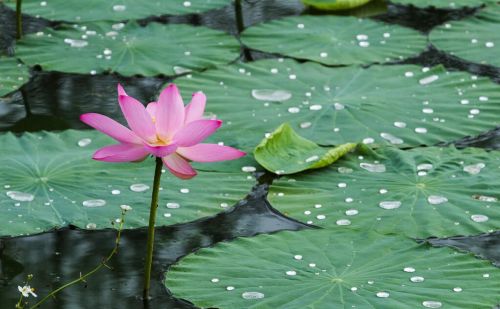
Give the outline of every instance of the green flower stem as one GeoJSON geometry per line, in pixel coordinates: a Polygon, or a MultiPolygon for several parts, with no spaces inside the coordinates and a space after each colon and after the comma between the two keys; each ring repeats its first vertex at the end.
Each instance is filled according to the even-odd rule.
{"type": "Polygon", "coordinates": [[[21,11],[22,4],[22,0],[16,0],[16,39],[21,39],[22,35],[22,9],[21,11]]]}
{"type": "Polygon", "coordinates": [[[112,257],[118,252],[121,235],[125,221],[125,215],[126,211],[122,210],[117,236],[115,241],[115,245],[113,249],[110,253],[100,264],[90,271],[82,276],[82,275],[78,278],[56,289],[51,292],[38,302],[29,308],[32,309],[37,308],[43,303],[50,298],[55,296],[57,293],[70,286],[80,282],[84,282],[86,278],[98,271],[103,267],[110,268],[107,264],[112,257]]]}
{"type": "Polygon", "coordinates": [[[150,209],[149,221],[148,230],[147,249],[147,253],[145,262],[144,285],[143,296],[143,300],[146,301],[149,299],[149,295],[151,274],[153,254],[154,244],[155,223],[157,207],[158,207],[158,195],[159,191],[161,174],[162,166],[162,161],[160,157],[156,157],[156,164],[153,187],[152,197],[150,209]]]}

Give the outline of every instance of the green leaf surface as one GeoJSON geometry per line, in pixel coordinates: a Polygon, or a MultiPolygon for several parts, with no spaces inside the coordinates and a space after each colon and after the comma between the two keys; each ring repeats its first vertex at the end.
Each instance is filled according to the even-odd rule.
{"type": "Polygon", "coordinates": [[[402,237],[382,236],[375,233],[360,233],[325,230],[309,230],[296,232],[283,232],[271,235],[262,235],[251,238],[241,238],[230,243],[219,243],[215,247],[203,249],[182,259],[170,269],[166,276],[166,285],[176,297],[187,299],[202,308],[238,309],[242,308],[281,309],[366,308],[408,309],[421,308],[465,308],[490,309],[500,301],[500,270],[486,261],[475,259],[471,254],[460,254],[448,248],[432,248],[402,237]]]}
{"type": "MultiPolygon", "coordinates": [[[[136,228],[148,225],[152,180],[154,172],[154,162],[149,158],[140,163],[108,163],[91,160],[91,156],[97,148],[112,143],[111,139],[96,131],[78,131],[70,130],[59,133],[27,133],[19,138],[10,133],[0,135],[0,183],[2,192],[0,196],[0,236],[13,236],[31,234],[62,227],[72,224],[81,228],[98,229],[111,227],[111,222],[120,216],[120,205],[125,204],[130,206],[134,209],[126,215],[126,228],[136,228]]],[[[216,214],[244,197],[255,183],[251,174],[241,171],[241,167],[231,172],[209,172],[199,171],[199,175],[189,181],[181,180],[166,172],[162,176],[157,222],[158,226],[185,222],[216,214]]]]}
{"type": "Polygon", "coordinates": [[[310,169],[322,168],[331,164],[347,153],[355,148],[356,144],[350,143],[341,145],[330,149],[321,147],[314,143],[300,136],[286,123],[276,129],[269,137],[264,139],[254,150],[254,155],[257,162],[269,171],[280,175],[291,174],[310,169]]]}
{"type": "Polygon", "coordinates": [[[311,60],[330,65],[380,63],[399,60],[416,55],[425,49],[427,45],[427,38],[415,30],[395,25],[391,25],[367,19],[359,19],[354,17],[334,16],[300,16],[284,18],[255,26],[246,29],[242,36],[243,42],[251,48],[267,52],[276,53],[301,59],[311,60]]]}
{"type": "MultiPolygon", "coordinates": [[[[76,0],[50,0],[46,1],[34,0],[23,0],[22,5],[23,13],[41,17],[46,19],[58,21],[80,22],[108,20],[113,21],[121,21],[129,19],[136,19],[145,18],[151,16],[188,14],[191,13],[199,13],[208,10],[223,7],[231,2],[227,0],[171,0],[165,1],[155,0],[151,1],[145,0],[114,0],[110,1],[94,0],[88,0],[84,1],[76,0]]],[[[6,4],[14,9],[15,5],[15,0],[7,0],[6,4]]]]}
{"type": "Polygon", "coordinates": [[[321,10],[343,10],[355,8],[364,5],[372,0],[301,0],[304,4],[321,10]]]}
{"type": "Polygon", "coordinates": [[[474,148],[463,150],[433,147],[404,151],[391,147],[386,147],[374,152],[361,149],[356,153],[346,155],[329,167],[320,171],[280,178],[270,187],[269,198],[271,205],[284,214],[298,220],[332,229],[336,231],[346,229],[373,230],[385,234],[402,234],[410,237],[423,238],[432,236],[443,237],[459,235],[471,235],[498,230],[500,226],[500,180],[498,176],[500,169],[500,152],[487,152],[474,148]]]}
{"type": "Polygon", "coordinates": [[[16,46],[16,56],[29,65],[40,65],[44,70],[88,74],[95,74],[108,71],[120,73],[125,76],[137,75],[152,76],[161,74],[168,75],[173,75],[210,67],[229,62],[238,57],[240,48],[236,39],[230,35],[211,29],[181,24],[164,25],[153,22],[143,28],[134,22],[113,24],[109,22],[100,22],[74,26],[62,25],[58,30],[46,29],[42,32],[25,36],[16,46]]]}
{"type": "Polygon", "coordinates": [[[29,72],[28,68],[24,65],[20,63],[14,58],[0,57],[0,96],[3,96],[12,92],[16,90],[25,83],[29,80],[29,72]]]}
{"type": "Polygon", "coordinates": [[[477,7],[489,2],[493,3],[495,0],[438,0],[390,0],[390,2],[398,4],[408,5],[412,5],[420,8],[433,7],[445,9],[459,9],[463,7],[477,7]]]}
{"type": "Polygon", "coordinates": [[[264,137],[284,122],[289,122],[298,134],[321,145],[337,145],[353,142],[373,143],[377,144],[392,143],[399,147],[412,147],[422,145],[432,145],[445,141],[451,141],[470,135],[476,135],[493,128],[499,124],[500,104],[500,86],[487,79],[460,72],[448,72],[440,66],[431,69],[410,65],[386,66],[372,66],[367,69],[356,67],[328,68],[315,63],[298,63],[292,60],[259,60],[250,64],[239,63],[186,77],[175,79],[187,101],[189,93],[201,90],[208,96],[207,112],[225,121],[225,125],[218,132],[218,138],[227,141],[232,141],[234,146],[248,151],[253,149],[264,137]]]}
{"type": "Polygon", "coordinates": [[[500,67],[500,5],[489,7],[476,16],[458,21],[452,21],[434,29],[430,35],[430,40],[437,48],[445,51],[453,55],[476,63],[500,67]]]}

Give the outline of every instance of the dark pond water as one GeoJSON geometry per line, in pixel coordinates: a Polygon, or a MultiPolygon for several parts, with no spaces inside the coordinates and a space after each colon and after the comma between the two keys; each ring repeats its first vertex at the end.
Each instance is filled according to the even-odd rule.
{"type": "MultiPolygon", "coordinates": [[[[145,306],[141,300],[143,261],[146,239],[146,229],[124,230],[119,252],[108,265],[113,269],[103,269],[83,283],[64,290],[56,299],[47,302],[42,308],[150,308],[194,308],[189,302],[173,298],[162,284],[164,273],[173,262],[199,248],[238,237],[285,230],[312,228],[283,216],[274,211],[266,199],[268,185],[273,181],[271,176],[263,175],[247,198],[228,211],[213,217],[175,226],[157,228],[153,273],[152,291],[153,299],[145,306]]],[[[19,91],[0,99],[0,130],[18,132],[44,130],[87,129],[77,118],[84,112],[99,112],[120,119],[115,93],[117,82],[123,83],[130,94],[145,102],[152,101],[161,86],[172,77],[124,77],[113,74],[95,76],[41,71],[34,67],[32,79],[19,91]]],[[[42,295],[98,265],[113,248],[116,234],[115,230],[87,231],[69,227],[65,229],[32,236],[0,239],[0,308],[13,308],[18,298],[17,286],[22,283],[27,274],[35,274],[31,285],[37,287],[37,294],[42,295]]],[[[348,12],[341,13],[374,18],[385,22],[399,24],[425,32],[446,21],[463,18],[474,13],[475,9],[455,10],[419,9],[412,7],[389,5],[382,1],[375,1],[367,6],[348,12]]],[[[284,16],[304,14],[322,14],[314,11],[305,11],[299,1],[281,0],[272,1],[246,0],[243,4],[245,26],[284,16]]],[[[458,250],[470,251],[482,258],[491,260],[496,266],[500,266],[500,232],[485,235],[428,240],[434,245],[454,247],[458,250]]],[[[182,16],[166,16],[141,20],[144,25],[153,20],[165,23],[187,23],[206,26],[235,34],[237,30],[233,6],[201,14],[182,16]]],[[[428,66],[442,64],[451,70],[463,70],[488,77],[500,84],[500,71],[496,68],[468,63],[440,52],[430,46],[426,52],[404,62],[428,66]]],[[[454,143],[458,147],[481,147],[487,149],[500,149],[500,127],[475,137],[466,137],[458,141],[443,141],[443,144],[454,143]]],[[[0,4],[0,50],[11,54],[15,28],[13,12],[0,4]]],[[[26,32],[35,32],[46,26],[56,26],[58,24],[25,16],[24,27],[26,32]]],[[[242,60],[249,61],[274,56],[249,50],[242,47],[242,60]]]]}

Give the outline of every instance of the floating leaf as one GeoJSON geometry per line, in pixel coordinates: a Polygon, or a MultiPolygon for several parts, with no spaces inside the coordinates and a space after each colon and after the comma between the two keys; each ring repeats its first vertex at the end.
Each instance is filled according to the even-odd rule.
{"type": "Polygon", "coordinates": [[[28,68],[24,65],[20,63],[14,58],[0,57],[0,96],[3,96],[18,89],[18,88],[29,80],[29,73],[28,68]]]}
{"type": "Polygon", "coordinates": [[[266,134],[271,132],[283,122],[288,122],[302,136],[322,145],[338,145],[351,142],[377,143],[392,143],[400,147],[412,147],[422,145],[432,145],[444,141],[451,141],[470,135],[476,135],[494,128],[498,123],[500,111],[500,86],[487,79],[460,72],[448,72],[440,66],[431,69],[410,65],[386,66],[372,66],[367,69],[356,67],[328,68],[315,63],[298,63],[292,60],[279,60],[271,59],[245,64],[239,63],[176,80],[188,101],[190,93],[201,90],[205,92],[210,101],[207,107],[208,115],[216,115],[225,121],[225,126],[218,131],[218,138],[230,142],[239,149],[252,150],[266,134]]]}
{"type": "Polygon", "coordinates": [[[430,40],[436,47],[466,60],[482,64],[491,65],[500,67],[500,59],[498,56],[500,53],[500,6],[493,6],[484,10],[476,16],[458,21],[452,21],[434,29],[430,35],[430,40]]]}
{"type": "MultiPolygon", "coordinates": [[[[23,0],[22,7],[23,13],[41,17],[49,20],[78,22],[108,20],[117,21],[144,18],[151,16],[158,16],[166,14],[172,15],[194,13],[199,13],[208,10],[223,7],[231,2],[227,0],[191,0],[187,1],[181,0],[159,1],[137,0],[104,1],[100,0],[88,0],[84,1],[74,0],[50,0],[46,1],[34,0],[23,0]]],[[[15,0],[7,0],[6,4],[15,9],[15,0]]]]}
{"type": "MultiPolygon", "coordinates": [[[[482,4],[490,2],[489,0],[389,0],[393,3],[407,5],[412,5],[420,8],[433,7],[447,9],[458,9],[464,7],[474,7],[481,6],[482,4]]],[[[497,1],[493,0],[491,1],[497,1]]]]}
{"type": "Polygon", "coordinates": [[[342,10],[355,8],[364,5],[372,0],[301,0],[304,4],[321,10],[342,10]]]}
{"type": "Polygon", "coordinates": [[[203,249],[182,259],[170,269],[166,276],[166,284],[176,297],[188,299],[198,307],[228,309],[253,308],[271,309],[278,308],[464,308],[490,309],[499,302],[500,270],[486,261],[476,259],[471,255],[457,253],[448,248],[432,248],[427,245],[420,245],[409,239],[397,236],[382,236],[376,233],[360,233],[324,230],[308,230],[296,232],[283,232],[271,235],[262,235],[251,238],[242,238],[229,243],[219,243],[215,247],[203,249]]]}
{"type": "Polygon", "coordinates": [[[266,138],[255,148],[254,152],[255,158],[259,164],[268,170],[277,174],[291,174],[310,169],[322,168],[331,164],[347,153],[355,148],[357,144],[349,143],[330,149],[321,147],[314,143],[296,134],[290,126],[285,123],[276,129],[270,136],[266,138]]]}
{"type": "Polygon", "coordinates": [[[43,32],[26,36],[17,44],[16,55],[25,63],[31,65],[39,65],[45,70],[89,74],[94,74],[109,71],[116,72],[126,76],[137,75],[151,76],[160,74],[173,75],[214,66],[234,60],[239,54],[239,45],[235,38],[222,32],[206,28],[180,24],[164,25],[152,22],[145,27],[140,26],[134,22],[113,24],[108,22],[99,22],[85,25],[63,26],[57,30],[47,29],[43,32]]]}
{"type": "Polygon", "coordinates": [[[336,233],[339,229],[351,229],[373,230],[385,234],[401,234],[412,237],[423,238],[432,236],[445,237],[457,235],[471,235],[498,229],[500,222],[499,212],[500,182],[498,175],[500,163],[500,153],[472,148],[460,151],[453,148],[422,148],[406,151],[387,147],[374,152],[349,154],[321,171],[298,175],[292,178],[283,177],[273,183],[270,189],[269,200],[277,210],[295,219],[325,227],[334,228],[336,233]]]}
{"type": "MultiPolygon", "coordinates": [[[[149,209],[154,163],[150,158],[141,163],[120,163],[112,164],[91,160],[92,153],[99,147],[110,143],[110,139],[95,131],[79,131],[69,130],[59,134],[51,133],[26,134],[18,138],[11,133],[0,135],[0,184],[3,191],[0,195],[0,236],[14,236],[35,233],[66,226],[70,224],[89,229],[110,227],[112,221],[119,217],[121,204],[130,205],[133,209],[127,216],[127,228],[148,226],[149,209]]],[[[214,214],[243,198],[255,183],[250,175],[238,169],[232,172],[200,172],[193,180],[183,181],[167,173],[162,176],[162,190],[160,194],[157,225],[167,225],[189,221],[214,214]]]]}
{"type": "Polygon", "coordinates": [[[367,19],[359,19],[354,17],[332,16],[300,16],[284,18],[245,29],[242,38],[243,42],[249,47],[267,52],[277,53],[297,58],[311,60],[331,65],[377,63],[398,60],[415,55],[424,50],[427,44],[427,38],[415,30],[395,25],[391,25],[367,19]]]}

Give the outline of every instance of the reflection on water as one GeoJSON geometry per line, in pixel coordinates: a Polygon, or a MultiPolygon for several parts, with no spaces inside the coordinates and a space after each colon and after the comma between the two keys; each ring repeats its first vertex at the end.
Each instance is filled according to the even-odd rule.
{"type": "Polygon", "coordinates": [[[466,237],[460,236],[440,239],[436,238],[429,239],[428,242],[435,246],[447,246],[463,251],[469,251],[482,258],[492,261],[493,265],[500,267],[500,230],[492,233],[466,237]]]}

